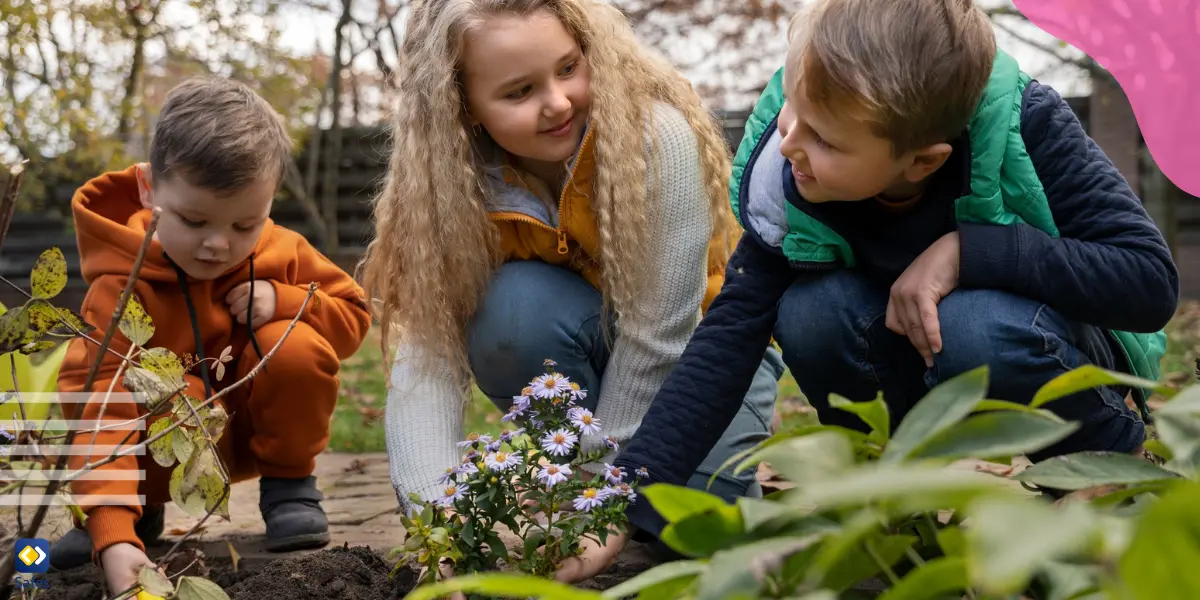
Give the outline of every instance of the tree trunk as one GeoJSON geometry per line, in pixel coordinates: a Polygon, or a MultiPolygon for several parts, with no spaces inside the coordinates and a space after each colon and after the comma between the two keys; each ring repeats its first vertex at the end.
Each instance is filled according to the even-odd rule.
{"type": "Polygon", "coordinates": [[[341,80],[343,65],[343,53],[345,42],[345,28],[351,21],[351,0],[343,0],[342,13],[336,28],[330,91],[330,106],[331,114],[330,139],[327,148],[322,196],[322,210],[325,218],[327,235],[324,243],[326,254],[334,254],[339,247],[338,224],[338,170],[341,157],[342,137],[340,115],[342,103],[341,80]]]}
{"type": "Polygon", "coordinates": [[[130,69],[126,80],[124,97],[121,101],[117,135],[122,144],[129,144],[134,118],[134,106],[137,96],[145,60],[145,45],[147,38],[147,25],[139,18],[140,4],[128,9],[127,16],[134,29],[133,54],[130,65],[130,69]]]}

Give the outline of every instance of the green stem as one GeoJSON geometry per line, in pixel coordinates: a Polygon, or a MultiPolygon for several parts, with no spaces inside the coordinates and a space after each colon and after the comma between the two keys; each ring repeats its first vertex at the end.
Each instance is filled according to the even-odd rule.
{"type": "Polygon", "coordinates": [[[871,542],[867,541],[864,545],[865,550],[872,559],[881,569],[886,575],[893,586],[899,583],[899,579],[891,568],[882,558],[877,552],[871,542]]]}
{"type": "Polygon", "coordinates": [[[924,560],[919,553],[915,551],[912,547],[906,548],[906,554],[911,561],[919,567],[926,564],[924,560]]]}

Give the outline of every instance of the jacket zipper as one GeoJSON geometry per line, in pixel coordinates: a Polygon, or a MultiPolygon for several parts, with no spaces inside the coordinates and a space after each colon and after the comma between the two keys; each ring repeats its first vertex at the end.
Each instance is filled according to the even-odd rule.
{"type": "MultiPolygon", "coordinates": [[[[557,253],[564,256],[569,252],[566,233],[563,227],[567,189],[574,177],[579,161],[577,157],[570,170],[559,198],[558,213],[559,227],[555,228],[533,217],[520,214],[509,214],[502,216],[493,215],[491,219],[499,221],[517,221],[529,223],[554,232],[557,236],[557,253]]],[[[592,133],[592,129],[590,127],[580,145],[581,150],[588,141],[592,133]]]]}

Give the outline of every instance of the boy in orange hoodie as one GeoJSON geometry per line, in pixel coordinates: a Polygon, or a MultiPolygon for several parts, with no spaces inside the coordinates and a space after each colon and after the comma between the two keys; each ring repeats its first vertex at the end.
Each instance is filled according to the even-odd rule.
{"type": "MultiPolygon", "coordinates": [[[[268,216],[292,147],[279,115],[260,97],[241,83],[215,78],[188,80],[169,93],[154,132],[149,163],[101,175],[77,190],[72,202],[83,276],[90,286],[81,313],[89,323],[106,328],[141,245],[154,207],[162,213],[133,291],[156,327],[148,346],[205,359],[185,375],[190,397],[204,400],[242,377],[278,342],[304,302],[311,281],[320,286],[292,331],[258,377],[218,401],[231,417],[217,445],[219,455],[234,482],[260,476],[260,504],[270,550],[283,551],[328,544],[328,524],[312,474],[316,455],[325,449],[337,396],[340,361],[357,351],[371,324],[363,292],[354,279],[311,247],[301,235],[274,224],[268,216]],[[229,374],[216,378],[213,359],[232,346],[229,374]]],[[[49,553],[54,568],[69,568],[99,557],[111,590],[120,591],[135,582],[140,565],[148,563],[144,545],[161,535],[171,473],[146,452],[123,457],[100,468],[114,477],[76,480],[70,489],[87,514],[86,522],[59,539],[49,553]],[[144,469],[144,481],[115,475],[144,469]],[[112,500],[142,495],[145,503],[112,500]]],[[[59,392],[81,392],[99,348],[85,340],[74,340],[60,370],[59,392]]],[[[107,352],[87,403],[62,403],[68,419],[95,419],[121,359],[107,352]]],[[[129,431],[101,430],[89,457],[83,449],[69,461],[72,470],[108,456],[129,431]]],[[[102,414],[106,423],[133,420],[146,409],[131,401],[111,401],[102,414]]],[[[132,342],[118,331],[110,348],[123,356],[132,342]]],[[[75,445],[90,445],[92,436],[87,430],[76,435],[75,445]]],[[[125,443],[125,448],[146,439],[143,431],[125,443]]],[[[126,391],[119,380],[113,391],[126,391]]]]}

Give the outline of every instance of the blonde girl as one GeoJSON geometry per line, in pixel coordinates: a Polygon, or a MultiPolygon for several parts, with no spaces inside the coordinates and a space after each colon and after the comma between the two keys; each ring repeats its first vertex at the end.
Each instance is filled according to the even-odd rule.
{"type": "MultiPolygon", "coordinates": [[[[412,491],[429,500],[443,493],[438,480],[460,458],[454,442],[463,439],[462,410],[472,381],[503,410],[543,368],[545,358],[588,391],[586,404],[609,436],[613,453],[635,430],[721,283],[731,247],[739,234],[728,207],[729,156],[721,131],[688,82],[667,63],[640,48],[623,16],[613,7],[590,0],[426,0],[413,6],[403,47],[392,123],[393,147],[387,179],[375,205],[376,235],[362,262],[360,274],[383,328],[384,355],[396,349],[387,404],[387,442],[392,480],[402,505],[412,491]]],[[[782,364],[773,352],[765,356],[739,415],[689,483],[700,488],[727,457],[766,438],[782,364]]],[[[721,475],[712,490],[728,499],[758,492],[752,476],[721,475]]]]}

